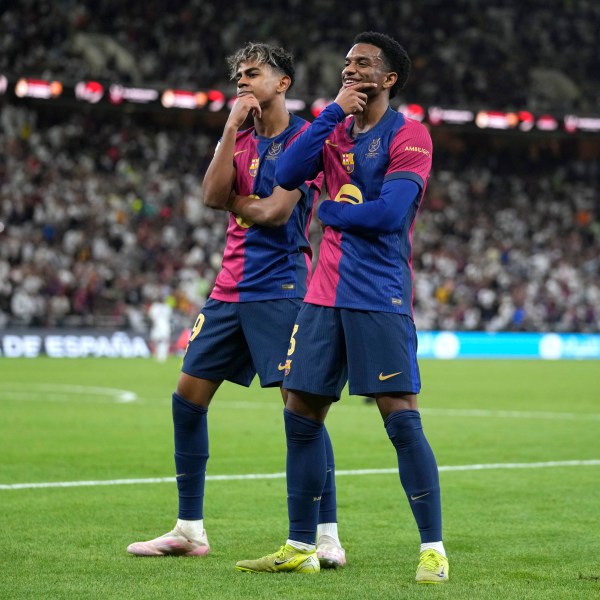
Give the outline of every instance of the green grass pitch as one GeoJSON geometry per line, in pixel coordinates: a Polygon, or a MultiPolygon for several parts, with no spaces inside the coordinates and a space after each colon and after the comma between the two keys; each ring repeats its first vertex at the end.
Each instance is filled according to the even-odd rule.
{"type": "Polygon", "coordinates": [[[285,467],[285,444],[279,391],[223,385],[209,411],[210,452],[204,518],[213,551],[205,559],[137,558],[125,553],[128,543],[165,533],[176,520],[176,488],[174,482],[128,482],[174,476],[170,398],[178,376],[180,360],[173,358],[163,365],[148,359],[0,359],[0,598],[115,598],[272,599],[276,600],[417,598],[488,599],[588,599],[600,597],[600,363],[591,361],[421,361],[423,391],[420,397],[424,427],[439,462],[444,514],[444,538],[450,561],[450,582],[443,586],[418,586],[413,582],[420,541],[398,479],[395,455],[375,407],[347,395],[331,410],[327,423],[336,451],[339,527],[348,558],[347,568],[311,576],[245,574],[234,571],[235,561],[275,551],[287,538],[285,478],[238,478],[217,476],[282,474],[285,467]],[[88,481],[96,484],[67,487],[15,487],[22,484],[88,481]]]}

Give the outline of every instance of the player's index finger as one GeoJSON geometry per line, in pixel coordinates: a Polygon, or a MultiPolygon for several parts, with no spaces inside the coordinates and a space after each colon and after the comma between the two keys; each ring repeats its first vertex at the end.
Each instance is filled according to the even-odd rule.
{"type": "Polygon", "coordinates": [[[354,84],[351,89],[362,91],[363,90],[371,89],[377,86],[377,84],[373,82],[360,82],[355,84],[354,84]]]}

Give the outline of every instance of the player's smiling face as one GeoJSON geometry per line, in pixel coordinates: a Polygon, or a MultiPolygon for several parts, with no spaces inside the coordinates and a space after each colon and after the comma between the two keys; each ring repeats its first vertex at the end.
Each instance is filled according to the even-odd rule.
{"type": "MultiPolygon", "coordinates": [[[[350,87],[358,83],[367,82],[373,82],[378,84],[378,88],[374,88],[373,91],[378,90],[386,78],[388,72],[383,59],[381,49],[370,44],[360,43],[352,47],[346,57],[344,69],[342,71],[342,81],[343,87],[350,87]]],[[[372,90],[365,91],[368,95],[372,90]]]]}
{"type": "Polygon", "coordinates": [[[261,104],[275,96],[281,88],[282,75],[276,71],[269,65],[262,63],[251,61],[240,63],[237,71],[235,77],[237,88],[237,95],[242,96],[250,94],[254,95],[261,104]]]}

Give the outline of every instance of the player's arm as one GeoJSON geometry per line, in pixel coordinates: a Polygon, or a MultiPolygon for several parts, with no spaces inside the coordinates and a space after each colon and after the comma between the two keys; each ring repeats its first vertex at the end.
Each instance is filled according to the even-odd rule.
{"type": "Polygon", "coordinates": [[[236,99],[224,128],[223,135],[206,172],[203,183],[203,202],[208,207],[218,209],[227,210],[227,204],[233,191],[236,177],[234,162],[234,156],[236,137],[238,131],[251,111],[259,116],[261,112],[260,105],[253,95],[245,95],[236,99]]]}
{"type": "Polygon", "coordinates": [[[367,100],[367,96],[364,90],[375,86],[375,83],[361,83],[353,86],[341,89],[333,103],[327,106],[311,124],[286,150],[278,162],[276,179],[281,186],[287,190],[292,190],[298,187],[305,181],[314,179],[321,170],[321,152],[326,139],[336,126],[345,119],[347,115],[354,114],[363,110],[367,100]]]}
{"type": "Polygon", "coordinates": [[[319,217],[325,225],[341,229],[369,234],[388,233],[401,230],[407,218],[413,218],[430,172],[433,151],[430,136],[424,125],[411,121],[396,135],[390,147],[390,159],[387,173],[384,179],[379,198],[362,204],[352,204],[328,201],[323,202],[319,211],[319,217]]]}
{"type": "Polygon", "coordinates": [[[225,209],[225,206],[233,189],[236,175],[233,160],[233,156],[237,130],[233,130],[226,127],[207,170],[203,182],[203,201],[205,206],[216,209],[225,209]]]}
{"type": "Polygon", "coordinates": [[[380,197],[376,200],[360,204],[352,204],[345,201],[324,200],[319,207],[318,215],[323,224],[342,230],[373,234],[382,233],[390,233],[402,229],[406,217],[414,203],[418,201],[423,186],[418,184],[416,180],[401,178],[393,178],[384,182],[381,191],[380,197]]]}
{"type": "Polygon", "coordinates": [[[232,195],[226,207],[232,212],[243,217],[246,220],[262,226],[275,227],[285,225],[289,219],[297,203],[305,192],[298,189],[288,191],[277,185],[273,190],[271,196],[264,198],[249,197],[236,195],[232,195]]]}

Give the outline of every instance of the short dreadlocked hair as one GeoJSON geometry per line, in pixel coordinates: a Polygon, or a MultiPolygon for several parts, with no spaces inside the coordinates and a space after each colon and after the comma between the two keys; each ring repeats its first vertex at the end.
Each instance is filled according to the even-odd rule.
{"type": "Polygon", "coordinates": [[[375,46],[381,50],[386,68],[398,74],[398,80],[390,90],[390,98],[393,98],[405,85],[409,75],[411,66],[411,61],[405,49],[393,38],[385,34],[370,31],[361,33],[355,37],[353,44],[363,43],[375,46]]]}
{"type": "Polygon", "coordinates": [[[232,55],[227,58],[227,63],[230,69],[230,78],[234,78],[239,66],[242,62],[255,61],[262,64],[266,64],[281,73],[290,77],[291,80],[290,89],[293,84],[295,76],[295,68],[292,54],[279,47],[265,43],[249,42],[247,44],[232,55]]]}

